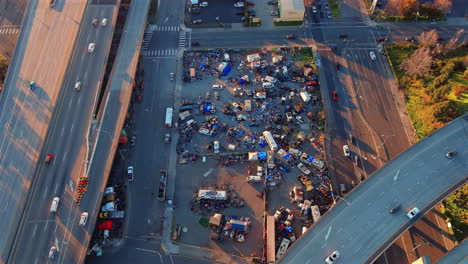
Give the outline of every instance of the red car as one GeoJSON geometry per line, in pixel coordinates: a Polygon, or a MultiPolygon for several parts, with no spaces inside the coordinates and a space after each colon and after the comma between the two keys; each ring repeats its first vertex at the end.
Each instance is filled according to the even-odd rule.
{"type": "Polygon", "coordinates": [[[310,86],[318,86],[318,82],[316,81],[309,81],[305,83],[307,84],[305,85],[310,86]]]}
{"type": "Polygon", "coordinates": [[[386,38],[385,37],[381,37],[377,39],[378,42],[382,42],[386,41],[386,38]]]}
{"type": "Polygon", "coordinates": [[[445,39],[443,37],[439,37],[438,36],[437,41],[443,41],[445,39]]]}
{"type": "Polygon", "coordinates": [[[202,22],[202,20],[196,20],[192,21],[192,24],[201,24],[202,22]]]}
{"type": "Polygon", "coordinates": [[[47,154],[45,159],[45,163],[48,164],[50,164],[53,160],[53,155],[51,154],[47,154]]]}
{"type": "Polygon", "coordinates": [[[248,6],[255,6],[255,3],[250,2],[246,2],[248,6]]]}
{"type": "Polygon", "coordinates": [[[332,97],[334,101],[338,101],[338,96],[336,91],[332,91],[332,97]]]}

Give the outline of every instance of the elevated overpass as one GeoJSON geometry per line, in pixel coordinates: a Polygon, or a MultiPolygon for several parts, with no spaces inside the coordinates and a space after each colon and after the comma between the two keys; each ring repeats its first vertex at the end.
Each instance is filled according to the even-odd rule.
{"type": "Polygon", "coordinates": [[[422,140],[395,158],[358,186],[345,197],[345,201],[341,201],[324,215],[314,226],[297,241],[278,262],[283,264],[303,263],[308,264],[323,263],[325,258],[336,249],[341,255],[335,263],[372,263],[406,230],[411,226],[436,204],[467,181],[468,165],[468,114],[465,114],[422,140]],[[410,219],[406,216],[406,212],[417,206],[421,211],[415,218],[410,219]],[[396,215],[390,215],[389,210],[395,203],[400,203],[402,210],[396,215]],[[445,153],[452,150],[456,150],[457,154],[451,161],[445,157],[445,153]]]}

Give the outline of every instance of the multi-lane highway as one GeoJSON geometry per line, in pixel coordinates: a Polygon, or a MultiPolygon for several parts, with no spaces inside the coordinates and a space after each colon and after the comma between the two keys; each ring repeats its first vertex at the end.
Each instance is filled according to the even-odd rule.
{"type": "Polygon", "coordinates": [[[466,168],[468,164],[468,152],[465,147],[468,137],[468,116],[465,115],[435,132],[430,136],[422,140],[387,164],[355,189],[333,208],[307,233],[294,244],[287,255],[282,259],[281,263],[319,263],[334,250],[339,250],[341,257],[336,263],[371,263],[404,231],[408,228],[432,207],[452,191],[467,182],[466,168]],[[415,207],[419,208],[422,212],[413,219],[409,220],[405,213],[415,207]],[[390,208],[396,203],[400,203],[402,210],[396,215],[392,216],[389,212],[390,208]],[[458,153],[452,161],[445,157],[445,153],[455,148],[458,153]]]}
{"type": "Polygon", "coordinates": [[[42,151],[48,126],[52,116],[69,59],[71,55],[85,4],[60,4],[60,12],[54,9],[50,9],[47,1],[30,1],[24,18],[20,36],[13,56],[0,99],[0,125],[2,133],[2,138],[0,144],[0,167],[2,171],[0,178],[2,185],[0,193],[0,201],[2,205],[0,227],[3,232],[0,240],[1,262],[5,263],[9,256],[30,187],[34,182],[37,162],[42,163],[44,157],[42,151]],[[29,85],[32,81],[36,82],[36,90],[29,89],[29,85]]]}
{"type": "MultiPolygon", "coordinates": [[[[47,263],[50,248],[54,245],[57,250],[54,263],[79,263],[82,258],[88,243],[90,232],[94,226],[92,222],[83,227],[78,225],[82,212],[91,210],[89,217],[93,216],[96,200],[85,199],[78,207],[74,201],[74,196],[77,186],[78,178],[86,175],[86,169],[89,147],[87,140],[92,114],[92,109],[96,101],[97,93],[105,64],[107,60],[107,52],[110,45],[112,29],[112,22],[116,9],[116,5],[89,5],[81,21],[80,32],[73,51],[66,76],[62,84],[62,89],[49,130],[48,138],[44,146],[45,152],[52,154],[54,158],[50,164],[39,163],[35,181],[32,187],[13,252],[10,259],[11,263],[47,263]],[[59,197],[60,201],[57,213],[50,213],[51,202],[54,197],[59,197]],[[89,52],[88,48],[90,43],[96,43],[93,51],[89,52]],[[94,19],[99,20],[97,25],[91,24],[94,19]],[[102,19],[107,19],[107,25],[102,25],[102,19]],[[78,91],[75,85],[80,82],[78,91]]],[[[93,180],[87,191],[91,193],[98,193],[102,185],[94,184],[93,180]]]]}

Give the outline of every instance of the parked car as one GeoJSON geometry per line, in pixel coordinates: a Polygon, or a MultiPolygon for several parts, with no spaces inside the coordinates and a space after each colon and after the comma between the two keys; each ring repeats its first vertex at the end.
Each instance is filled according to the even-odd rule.
{"type": "Polygon", "coordinates": [[[336,91],[332,91],[332,98],[334,101],[338,101],[338,96],[336,91]]]}
{"type": "Polygon", "coordinates": [[[92,24],[95,28],[96,27],[98,26],[98,19],[94,19],[92,20],[92,24]]]}
{"type": "Polygon", "coordinates": [[[370,56],[372,60],[376,60],[376,57],[375,52],[371,51],[370,54],[370,56]]]}
{"type": "Polygon", "coordinates": [[[201,24],[204,22],[200,19],[198,20],[194,20],[193,19],[192,24],[201,24]]]}
{"type": "Polygon", "coordinates": [[[88,218],[88,214],[87,212],[83,212],[80,218],[79,225],[81,226],[85,226],[87,222],[88,218]]]}
{"type": "Polygon", "coordinates": [[[214,153],[219,153],[219,141],[214,141],[213,144],[214,153]]]}
{"type": "Polygon", "coordinates": [[[286,38],[289,39],[294,39],[297,37],[295,35],[291,34],[290,35],[286,35],[286,38]]]}
{"type": "Polygon", "coordinates": [[[200,46],[200,43],[195,41],[192,41],[191,44],[191,46],[200,46]]]}
{"type": "Polygon", "coordinates": [[[439,37],[438,36],[437,41],[444,41],[444,38],[443,37],[439,37]]]}
{"type": "Polygon", "coordinates": [[[235,7],[239,8],[244,7],[244,3],[242,2],[238,2],[234,4],[234,8],[235,7]]]}
{"type": "Polygon", "coordinates": [[[335,260],[339,258],[339,252],[336,250],[332,252],[325,260],[326,263],[329,264],[333,264],[335,260]]]}
{"type": "Polygon", "coordinates": [[[95,47],[95,43],[90,43],[88,46],[88,51],[89,53],[93,52],[95,47]]]}
{"type": "Polygon", "coordinates": [[[167,144],[169,144],[171,140],[171,135],[168,133],[165,134],[164,142],[167,144]]]}
{"type": "Polygon", "coordinates": [[[251,2],[247,2],[247,5],[250,6],[255,6],[255,3],[251,2]]]}
{"type": "Polygon", "coordinates": [[[279,2],[275,1],[268,1],[268,3],[267,1],[268,5],[275,5],[279,2]]]}
{"type": "Polygon", "coordinates": [[[129,166],[127,170],[127,177],[128,181],[133,181],[134,177],[134,170],[133,166],[129,166]]]}
{"type": "Polygon", "coordinates": [[[76,91],[79,91],[81,87],[81,82],[76,82],[75,85],[75,87],[74,87],[76,91]]]}
{"type": "Polygon", "coordinates": [[[338,38],[347,38],[348,37],[347,34],[338,34],[338,38]]]}
{"type": "Polygon", "coordinates": [[[391,215],[394,215],[400,210],[401,206],[399,203],[397,204],[396,204],[391,208],[389,212],[390,212],[391,215]]]}
{"type": "Polygon", "coordinates": [[[410,210],[407,214],[407,217],[410,219],[414,218],[419,212],[419,209],[416,207],[414,207],[414,208],[410,210]]]}
{"type": "Polygon", "coordinates": [[[107,24],[107,18],[103,18],[101,22],[102,27],[103,26],[106,26],[107,24]]]}
{"type": "Polygon", "coordinates": [[[316,14],[317,12],[317,10],[315,6],[312,8],[313,13],[316,14]]]}
{"type": "Polygon", "coordinates": [[[302,163],[299,163],[297,166],[304,174],[308,175],[312,172],[302,163]]]}
{"type": "Polygon", "coordinates": [[[202,2],[202,4],[201,2],[199,6],[202,7],[208,7],[208,2],[202,2]]]}
{"type": "Polygon", "coordinates": [[[174,79],[175,74],[172,72],[170,74],[170,80],[173,81],[174,79]]]}
{"type": "Polygon", "coordinates": [[[332,18],[331,13],[329,11],[327,14],[327,18],[330,19],[332,18]]]}
{"type": "Polygon", "coordinates": [[[55,246],[52,246],[49,251],[48,258],[52,260],[53,258],[54,260],[57,251],[55,246]]]}
{"type": "Polygon", "coordinates": [[[405,37],[405,40],[413,43],[417,40],[413,37],[405,37]]]}
{"type": "Polygon", "coordinates": [[[348,157],[350,156],[350,152],[349,147],[348,145],[343,145],[343,151],[345,156],[348,157]]]}

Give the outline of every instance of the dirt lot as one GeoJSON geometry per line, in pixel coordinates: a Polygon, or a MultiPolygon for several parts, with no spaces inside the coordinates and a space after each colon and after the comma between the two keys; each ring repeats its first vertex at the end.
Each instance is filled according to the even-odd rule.
{"type": "MultiPolygon", "coordinates": [[[[324,160],[323,136],[321,129],[322,107],[317,76],[313,74],[315,65],[304,65],[304,59],[312,64],[311,51],[304,52],[284,49],[272,51],[212,51],[186,53],[184,59],[184,86],[182,90],[180,104],[173,110],[180,137],[177,146],[180,164],[177,169],[176,212],[175,223],[184,228],[179,242],[222,250],[245,256],[262,253],[264,214],[273,215],[282,204],[296,212],[292,233],[299,237],[305,222],[311,216],[301,217],[303,211],[297,211],[298,203],[290,204],[290,190],[295,186],[302,186],[297,176],[306,173],[315,190],[305,192],[305,199],[320,206],[321,212],[325,211],[330,203],[329,188],[326,166],[319,170],[310,160],[324,160]],[[235,242],[220,232],[223,242],[210,239],[214,233],[200,224],[218,211],[228,219],[232,216],[250,218],[251,227],[244,243],[235,242]],[[199,205],[205,199],[194,199],[198,191],[210,187],[215,190],[227,190],[229,197],[225,203],[229,208],[223,208],[223,202],[216,202],[214,207],[210,209],[199,205]],[[278,149],[272,152],[263,131],[270,131],[278,149]],[[246,175],[261,176],[261,183],[247,183],[246,175]],[[240,209],[233,206],[235,198],[239,198],[246,203],[240,209]],[[273,168],[267,169],[270,156],[277,157],[273,168]],[[284,156],[277,154],[278,150],[284,150],[284,156]],[[296,166],[302,162],[302,166],[302,171],[296,166]],[[266,197],[268,206],[264,206],[266,197]],[[258,165],[262,171],[257,172],[258,165]]],[[[278,240],[292,235],[281,228],[278,232],[278,240]]],[[[278,228],[282,226],[279,219],[278,228]]]]}

